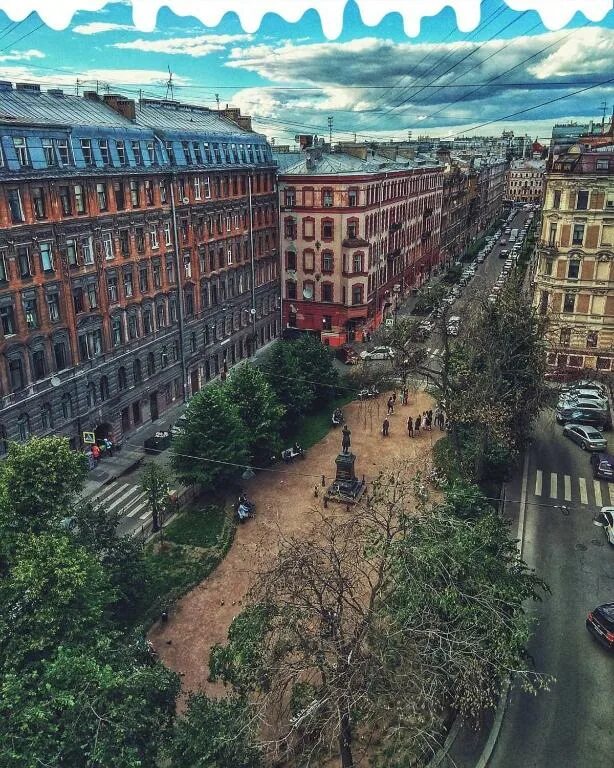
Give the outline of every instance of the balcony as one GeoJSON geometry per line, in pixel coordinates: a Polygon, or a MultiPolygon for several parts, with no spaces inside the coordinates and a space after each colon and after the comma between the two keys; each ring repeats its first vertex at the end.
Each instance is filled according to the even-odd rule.
{"type": "Polygon", "coordinates": [[[543,254],[555,256],[559,253],[559,248],[557,244],[544,241],[537,241],[537,250],[543,254]]]}
{"type": "Polygon", "coordinates": [[[400,230],[402,226],[402,222],[393,222],[389,227],[389,233],[393,233],[400,230]]]}
{"type": "Polygon", "coordinates": [[[346,237],[342,242],[342,246],[346,248],[356,248],[360,247],[363,248],[369,246],[369,242],[361,237],[346,237]]]}

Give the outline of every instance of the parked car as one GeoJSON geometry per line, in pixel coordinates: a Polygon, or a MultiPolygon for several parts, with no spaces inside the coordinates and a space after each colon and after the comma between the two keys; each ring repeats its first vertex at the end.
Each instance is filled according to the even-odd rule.
{"type": "Polygon", "coordinates": [[[458,316],[453,316],[448,319],[447,326],[447,331],[449,335],[453,336],[457,336],[459,331],[460,317],[458,316]]]}
{"type": "Polygon", "coordinates": [[[594,525],[603,528],[607,540],[610,545],[614,546],[614,507],[609,506],[607,507],[602,507],[600,511],[593,520],[594,525]]]}
{"type": "Polygon", "coordinates": [[[170,429],[170,434],[174,437],[183,434],[185,430],[185,426],[187,425],[187,415],[185,413],[178,417],[177,421],[170,429]]]}
{"type": "Polygon", "coordinates": [[[599,479],[610,480],[614,479],[614,456],[604,452],[599,452],[591,454],[590,461],[594,477],[599,479]]]}
{"type": "Polygon", "coordinates": [[[568,405],[572,406],[581,401],[587,401],[599,403],[603,409],[607,409],[608,405],[608,400],[599,392],[595,390],[588,390],[579,389],[560,395],[558,403],[561,406],[568,405]]]}
{"type": "Polygon", "coordinates": [[[570,392],[578,389],[589,390],[594,390],[600,392],[605,396],[607,395],[607,390],[605,386],[598,382],[583,379],[574,382],[563,387],[561,391],[564,392],[570,392]]]}
{"type": "Polygon", "coordinates": [[[601,409],[594,407],[594,403],[588,406],[584,405],[580,407],[556,409],[556,419],[558,423],[563,424],[572,422],[590,425],[602,430],[611,427],[610,418],[609,414],[601,409]]]}
{"type": "Polygon", "coordinates": [[[592,451],[599,451],[607,448],[607,440],[602,433],[593,427],[588,425],[569,423],[564,426],[563,435],[579,445],[583,450],[592,451]]]}
{"type": "Polygon", "coordinates": [[[509,255],[509,250],[507,249],[501,249],[499,253],[499,258],[507,258],[509,255]]]}
{"type": "Polygon", "coordinates": [[[361,360],[390,360],[394,357],[394,353],[391,347],[385,346],[380,346],[369,350],[363,350],[360,354],[361,360]]]}
{"type": "Polygon", "coordinates": [[[339,360],[347,365],[352,365],[356,364],[360,362],[360,357],[356,351],[349,345],[343,345],[336,350],[336,356],[339,360]]]}
{"type": "Polygon", "coordinates": [[[588,613],[586,621],[586,626],[590,633],[604,646],[609,650],[614,650],[614,603],[607,603],[598,606],[588,613]]]}

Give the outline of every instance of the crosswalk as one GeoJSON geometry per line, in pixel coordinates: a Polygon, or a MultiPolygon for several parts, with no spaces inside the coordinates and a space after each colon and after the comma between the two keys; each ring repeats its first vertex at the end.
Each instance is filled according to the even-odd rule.
{"type": "Polygon", "coordinates": [[[549,472],[540,469],[536,469],[530,486],[533,490],[535,495],[547,500],[557,500],[563,502],[574,502],[582,505],[599,507],[604,506],[614,506],[614,484],[580,476],[549,472]]]}
{"type": "Polygon", "coordinates": [[[123,518],[133,518],[135,522],[143,523],[151,517],[151,513],[145,494],[138,485],[118,480],[104,486],[87,500],[102,507],[108,512],[117,512],[123,518]]]}
{"type": "Polygon", "coordinates": [[[426,347],[426,351],[428,356],[430,359],[437,358],[443,356],[444,352],[444,348],[437,348],[433,349],[430,347],[426,347]]]}

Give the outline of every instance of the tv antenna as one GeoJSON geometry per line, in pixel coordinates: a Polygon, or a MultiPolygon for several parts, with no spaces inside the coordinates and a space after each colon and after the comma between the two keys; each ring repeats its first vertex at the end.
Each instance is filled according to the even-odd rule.
{"type": "Polygon", "coordinates": [[[601,126],[602,128],[602,133],[606,132],[605,131],[605,119],[608,106],[606,101],[605,100],[601,102],[602,118],[601,126]]]}
{"type": "Polygon", "coordinates": [[[169,65],[167,65],[168,70],[169,74],[169,77],[166,83],[166,89],[165,100],[169,100],[169,93],[170,95],[170,100],[174,102],[174,93],[173,74],[171,70],[169,65]]]}

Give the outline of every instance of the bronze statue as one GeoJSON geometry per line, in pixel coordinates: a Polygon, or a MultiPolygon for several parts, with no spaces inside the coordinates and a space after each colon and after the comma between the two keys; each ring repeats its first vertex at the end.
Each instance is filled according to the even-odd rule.
{"type": "Polygon", "coordinates": [[[342,430],[342,453],[347,454],[349,453],[351,442],[351,431],[345,423],[342,430]]]}

